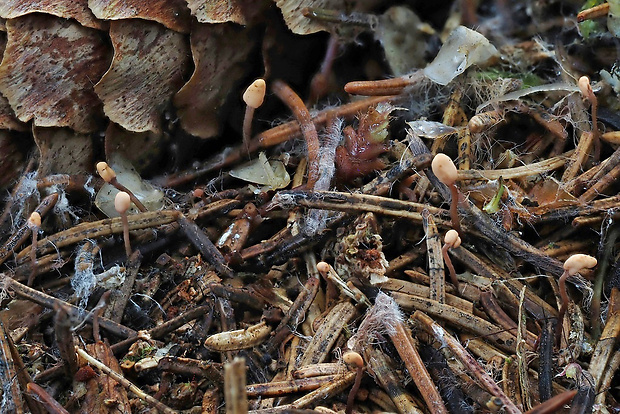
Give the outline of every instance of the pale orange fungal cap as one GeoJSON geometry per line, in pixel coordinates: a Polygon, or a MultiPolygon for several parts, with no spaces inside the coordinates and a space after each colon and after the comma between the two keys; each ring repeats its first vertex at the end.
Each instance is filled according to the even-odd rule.
{"type": "Polygon", "coordinates": [[[454,163],[451,158],[446,155],[442,153],[438,153],[433,159],[431,166],[433,172],[442,183],[446,185],[452,185],[457,179],[458,175],[458,171],[454,163]]]}
{"type": "Polygon", "coordinates": [[[125,192],[121,191],[116,194],[114,205],[116,210],[119,214],[124,214],[130,208],[131,200],[129,194],[125,192]]]}
{"type": "Polygon", "coordinates": [[[246,90],[243,95],[243,99],[246,104],[251,107],[256,109],[261,106],[264,100],[265,95],[266,91],[266,84],[263,79],[259,78],[252,83],[246,90]]]}

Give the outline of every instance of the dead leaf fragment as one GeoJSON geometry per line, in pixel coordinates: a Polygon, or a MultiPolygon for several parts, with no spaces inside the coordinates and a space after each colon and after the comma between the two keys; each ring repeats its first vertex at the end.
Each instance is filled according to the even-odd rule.
{"type": "Polygon", "coordinates": [[[74,19],[84,26],[96,29],[104,29],[106,25],[95,17],[92,12],[88,7],[87,0],[5,0],[0,3],[0,17],[7,19],[11,19],[33,13],[44,13],[67,19],[74,19]]]}
{"type": "Polygon", "coordinates": [[[93,146],[90,136],[76,133],[70,129],[66,128],[33,128],[33,133],[35,142],[40,152],[40,158],[38,172],[38,177],[44,177],[51,174],[80,174],[92,172],[93,166],[93,146]]]}
{"type": "Polygon", "coordinates": [[[190,12],[184,0],[151,0],[147,1],[141,0],[88,0],[88,5],[98,19],[110,20],[131,19],[138,18],[158,22],[170,29],[185,33],[189,32],[190,23],[191,19],[190,12]]]}
{"type": "Polygon", "coordinates": [[[189,51],[183,35],[168,29],[157,23],[131,19],[111,22],[110,35],[114,49],[114,57],[111,65],[94,89],[104,104],[104,112],[113,121],[130,131],[137,132],[153,131],[158,133],[161,129],[161,116],[172,95],[179,89],[183,82],[182,75],[188,63],[189,51]]]}
{"type": "Polygon", "coordinates": [[[343,0],[276,0],[276,5],[281,11],[287,26],[293,33],[303,35],[315,33],[321,31],[329,31],[329,26],[325,23],[315,19],[311,19],[303,15],[304,8],[322,9],[337,10],[345,11],[345,5],[343,0]]]}
{"type": "Polygon", "coordinates": [[[193,24],[190,41],[195,68],[191,78],[175,96],[174,103],[179,115],[182,127],[191,134],[203,138],[211,138],[219,133],[218,119],[218,113],[233,86],[244,73],[246,60],[251,48],[251,43],[248,38],[247,32],[231,24],[204,25],[200,24],[193,24]]]}
{"type": "Polygon", "coordinates": [[[218,23],[233,22],[243,25],[247,24],[246,18],[243,13],[242,5],[240,0],[222,0],[209,2],[202,0],[187,0],[188,7],[191,9],[191,14],[195,16],[200,23],[218,23]]]}
{"type": "Polygon", "coordinates": [[[394,6],[387,10],[379,19],[379,24],[376,32],[376,36],[381,42],[383,46],[386,59],[395,76],[401,76],[426,65],[425,55],[429,36],[428,30],[423,29],[428,26],[423,25],[419,17],[410,9],[404,6],[394,6]]]}
{"type": "Polygon", "coordinates": [[[84,27],[73,21],[45,15],[32,14],[7,21],[8,42],[0,68],[0,91],[8,100],[17,117],[24,122],[34,119],[34,125],[50,127],[69,127],[79,132],[87,133],[95,130],[98,122],[102,119],[101,104],[93,90],[92,84],[104,73],[109,63],[109,51],[97,31],[84,27]]]}

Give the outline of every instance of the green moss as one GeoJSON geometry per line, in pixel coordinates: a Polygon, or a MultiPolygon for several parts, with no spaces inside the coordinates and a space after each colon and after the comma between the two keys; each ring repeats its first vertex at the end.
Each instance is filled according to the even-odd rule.
{"type": "Polygon", "coordinates": [[[502,78],[507,78],[518,79],[523,82],[522,89],[527,88],[544,84],[545,82],[538,76],[530,72],[522,73],[514,73],[510,72],[497,68],[492,67],[478,73],[477,75],[479,79],[484,80],[491,80],[493,81],[502,78]]]}
{"type": "MultiPolygon", "coordinates": [[[[597,37],[602,35],[606,30],[605,26],[599,22],[594,20],[588,20],[578,24],[580,33],[584,39],[589,39],[593,37],[597,37]]],[[[582,7],[580,11],[582,11],[596,6],[602,4],[605,0],[587,0],[582,7]]]]}

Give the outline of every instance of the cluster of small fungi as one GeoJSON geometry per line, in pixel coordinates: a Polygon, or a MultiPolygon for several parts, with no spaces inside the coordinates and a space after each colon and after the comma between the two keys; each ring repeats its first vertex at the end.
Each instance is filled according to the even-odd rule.
{"type": "Polygon", "coordinates": [[[0,220],[0,411],[4,413],[367,413],[611,413],[619,410],[620,276],[617,215],[620,168],[619,69],[608,51],[617,48],[617,1],[596,5],[577,1],[535,2],[440,0],[435,3],[326,0],[226,1],[168,0],[70,1],[0,0],[0,188],[8,193],[0,220]]]}

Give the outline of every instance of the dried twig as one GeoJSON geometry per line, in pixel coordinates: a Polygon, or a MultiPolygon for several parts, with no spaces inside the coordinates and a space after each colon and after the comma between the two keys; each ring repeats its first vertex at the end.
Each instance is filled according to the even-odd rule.
{"type": "Polygon", "coordinates": [[[232,271],[227,265],[225,258],[219,250],[215,246],[204,232],[192,221],[184,217],[179,217],[179,223],[181,228],[189,239],[203,255],[204,258],[215,267],[216,271],[223,276],[228,278],[232,277],[232,271]]]}
{"type": "Polygon", "coordinates": [[[319,363],[325,361],[330,352],[332,347],[342,330],[355,314],[355,308],[349,301],[345,301],[339,303],[331,309],[329,313],[323,320],[309,344],[307,346],[299,363],[300,366],[319,363]]]}
{"type": "Polygon", "coordinates": [[[125,280],[122,286],[113,292],[110,298],[110,303],[105,311],[104,316],[118,323],[122,321],[123,314],[125,313],[125,309],[131,297],[131,292],[133,291],[134,285],[141,264],[142,256],[138,250],[126,258],[128,259],[126,266],[125,280]]]}
{"type": "MultiPolygon", "coordinates": [[[[7,289],[26,299],[30,300],[43,306],[52,309],[58,305],[62,306],[69,310],[71,317],[79,318],[83,318],[88,322],[92,321],[92,314],[84,314],[83,310],[75,306],[26,286],[12,279],[4,274],[0,274],[0,279],[7,289]]],[[[138,332],[117,323],[106,318],[99,318],[99,324],[105,329],[118,336],[125,337],[136,336],[138,332]]]]}
{"type": "Polygon", "coordinates": [[[589,370],[594,379],[594,385],[597,392],[601,391],[600,384],[609,361],[614,351],[616,343],[620,337],[620,289],[613,288],[611,294],[607,319],[602,333],[595,347],[591,360],[589,370]]]}
{"type": "Polygon", "coordinates": [[[70,310],[61,304],[57,304],[54,308],[55,312],[54,322],[55,334],[61,358],[64,362],[65,372],[68,378],[72,378],[78,369],[78,363],[75,351],[75,347],[72,330],[73,326],[73,322],[70,317],[70,310]]]}
{"type": "Polygon", "coordinates": [[[41,387],[35,383],[32,382],[27,385],[27,392],[31,394],[32,397],[36,397],[38,401],[39,401],[43,404],[50,414],[69,414],[69,412],[61,405],[41,387]]]}
{"type": "Polygon", "coordinates": [[[329,191],[314,191],[293,190],[289,191],[281,191],[274,197],[273,202],[284,207],[298,206],[348,212],[370,212],[413,220],[417,222],[422,222],[422,216],[421,212],[426,209],[433,214],[443,216],[447,216],[447,211],[443,209],[430,207],[424,204],[398,200],[384,197],[365,194],[350,194],[341,192],[329,191]]]}
{"type": "Polygon", "coordinates": [[[466,365],[472,375],[494,396],[500,399],[506,412],[514,414],[522,413],[507,396],[503,392],[494,381],[454,337],[448,333],[439,325],[426,315],[420,311],[416,311],[412,317],[415,321],[419,322],[421,327],[427,332],[435,337],[435,339],[446,345],[462,363],[466,365]]]}
{"type": "Polygon", "coordinates": [[[158,361],[157,367],[162,370],[182,375],[197,376],[209,379],[210,380],[217,384],[224,384],[224,377],[222,371],[222,365],[218,363],[187,358],[177,357],[164,357],[158,361]]]}
{"type": "Polygon", "coordinates": [[[88,354],[87,352],[76,346],[76,351],[78,355],[103,373],[109,376],[117,382],[134,393],[134,394],[154,408],[166,414],[174,414],[178,411],[173,410],[144,392],[139,388],[124,377],[88,354]]]}
{"type": "Polygon", "coordinates": [[[245,360],[242,358],[236,358],[231,362],[229,362],[224,365],[224,390],[227,414],[244,414],[248,412],[248,404],[246,388],[246,371],[245,360]]]}
{"type": "Polygon", "coordinates": [[[411,334],[402,322],[400,323],[395,323],[395,333],[391,334],[390,336],[400,356],[417,386],[431,413],[446,413],[448,412],[436,387],[430,377],[415,347],[411,334]]]}
{"type": "Polygon", "coordinates": [[[550,414],[555,413],[573,399],[577,392],[577,390],[570,390],[556,396],[534,407],[530,410],[523,414],[550,414]]]}
{"type": "Polygon", "coordinates": [[[430,280],[430,293],[429,298],[443,304],[445,301],[445,273],[444,269],[441,242],[440,237],[432,215],[427,210],[422,213],[427,247],[428,273],[430,280]]]}
{"type": "MultiPolygon", "coordinates": [[[[50,253],[56,250],[82,241],[86,239],[94,238],[114,234],[120,234],[124,231],[121,217],[116,218],[106,219],[94,222],[85,222],[77,225],[69,229],[56,233],[38,241],[37,244],[37,254],[41,255],[50,253]]],[[[181,212],[173,210],[162,210],[158,211],[142,213],[129,216],[128,218],[129,230],[135,230],[155,227],[160,225],[172,223],[181,217],[181,212]]],[[[30,245],[16,255],[16,260],[21,263],[30,253],[30,245]]]]}
{"type": "Polygon", "coordinates": [[[423,411],[418,407],[407,392],[402,388],[402,379],[398,378],[396,372],[391,365],[387,356],[379,350],[368,347],[365,351],[365,360],[369,361],[368,364],[369,370],[374,376],[379,385],[388,393],[394,404],[400,413],[422,414],[423,411]]]}

